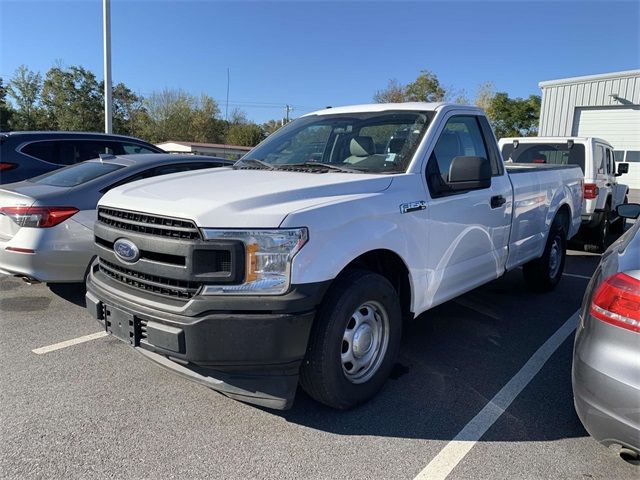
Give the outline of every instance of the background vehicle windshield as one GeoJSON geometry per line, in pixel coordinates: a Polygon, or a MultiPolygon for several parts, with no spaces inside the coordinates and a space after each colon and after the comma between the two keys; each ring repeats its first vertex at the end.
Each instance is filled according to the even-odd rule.
{"type": "Polygon", "coordinates": [[[73,187],[97,178],[122,168],[125,166],[111,163],[93,162],[83,162],[36,177],[30,180],[31,182],[46,185],[65,187],[73,187]]]}
{"type": "Polygon", "coordinates": [[[566,143],[520,143],[516,149],[512,143],[505,144],[502,148],[502,155],[505,161],[511,161],[517,163],[530,163],[545,164],[568,165],[578,165],[584,173],[585,167],[585,146],[576,143],[571,147],[566,143]]]}
{"type": "Polygon", "coordinates": [[[405,172],[417,147],[427,128],[433,114],[429,112],[403,111],[325,115],[317,115],[301,118],[289,124],[274,134],[249,154],[246,159],[260,160],[276,167],[309,162],[332,165],[370,173],[394,173],[405,172]]]}

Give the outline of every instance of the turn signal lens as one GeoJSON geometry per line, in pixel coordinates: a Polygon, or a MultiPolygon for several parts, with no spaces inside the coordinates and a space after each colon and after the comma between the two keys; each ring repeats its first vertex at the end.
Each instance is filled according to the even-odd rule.
{"type": "Polygon", "coordinates": [[[10,218],[21,227],[46,228],[52,227],[58,225],[78,212],[79,210],[74,207],[39,207],[13,206],[11,207],[4,207],[0,208],[0,212],[10,218]]]}
{"type": "Polygon", "coordinates": [[[583,189],[583,195],[584,199],[593,199],[597,198],[599,193],[599,189],[597,185],[595,184],[589,183],[585,183],[583,189]]]}
{"type": "Polygon", "coordinates": [[[632,277],[624,273],[616,273],[606,279],[598,288],[593,297],[590,311],[591,315],[607,323],[629,330],[640,333],[640,280],[632,277]]]}

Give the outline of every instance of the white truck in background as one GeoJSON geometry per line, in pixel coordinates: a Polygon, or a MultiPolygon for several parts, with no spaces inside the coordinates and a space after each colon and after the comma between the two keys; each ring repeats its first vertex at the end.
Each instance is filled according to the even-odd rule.
{"type": "Polygon", "coordinates": [[[602,252],[606,249],[606,243],[609,232],[622,233],[625,227],[625,219],[616,215],[616,206],[627,202],[628,186],[617,182],[617,178],[628,172],[629,163],[618,163],[616,168],[613,148],[606,140],[590,137],[510,137],[500,139],[499,144],[503,158],[507,162],[547,165],[578,165],[584,173],[584,197],[581,214],[582,220],[582,236],[586,242],[594,243],[602,252]]]}
{"type": "Polygon", "coordinates": [[[239,400],[284,410],[292,405],[298,381],[314,399],[339,410],[353,407],[372,397],[388,378],[399,348],[403,322],[522,265],[525,281],[536,291],[552,290],[562,277],[567,241],[580,229],[583,174],[577,166],[503,164],[494,135],[483,112],[475,107],[437,103],[402,103],[365,105],[327,109],[301,117],[277,131],[230,168],[178,174],[136,182],[109,191],[100,201],[95,229],[97,258],[87,279],[87,308],[106,330],[160,364],[239,400]]]}

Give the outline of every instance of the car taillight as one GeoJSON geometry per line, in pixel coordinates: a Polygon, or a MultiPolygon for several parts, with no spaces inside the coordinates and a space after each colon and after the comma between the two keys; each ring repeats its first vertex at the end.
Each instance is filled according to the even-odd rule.
{"type": "Polygon", "coordinates": [[[4,207],[0,208],[0,213],[4,214],[10,218],[21,227],[49,228],[61,223],[79,211],[76,207],[37,207],[13,206],[11,207],[4,207]]]}
{"type": "Polygon", "coordinates": [[[5,171],[13,169],[17,167],[17,164],[8,162],[0,162],[0,171],[5,171]]]}
{"type": "Polygon", "coordinates": [[[583,195],[584,199],[596,199],[599,193],[599,189],[597,185],[595,184],[589,183],[585,183],[583,189],[583,195]]]}
{"type": "Polygon", "coordinates": [[[593,297],[590,309],[591,315],[607,323],[629,330],[640,333],[640,280],[637,279],[623,273],[616,273],[606,279],[598,288],[593,297]]]}

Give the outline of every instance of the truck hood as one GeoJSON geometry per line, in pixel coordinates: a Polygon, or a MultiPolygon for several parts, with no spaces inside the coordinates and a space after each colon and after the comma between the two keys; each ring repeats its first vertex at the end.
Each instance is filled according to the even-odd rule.
{"type": "Polygon", "coordinates": [[[207,228],[277,228],[289,213],[329,202],[345,196],[376,193],[388,188],[393,177],[385,175],[357,174],[336,172],[322,173],[293,172],[261,170],[234,170],[230,168],[220,168],[205,172],[201,171],[180,173],[134,182],[109,191],[100,201],[99,205],[193,220],[197,226],[207,228]]]}

